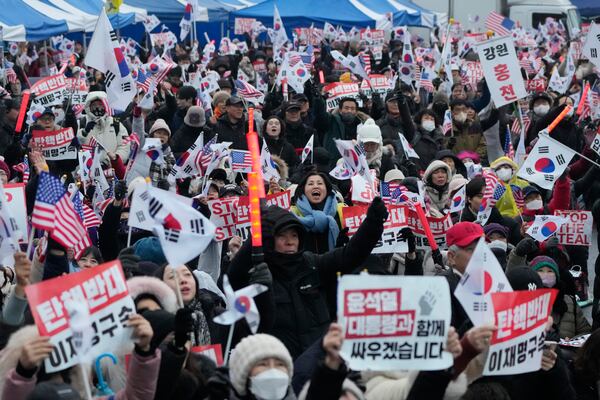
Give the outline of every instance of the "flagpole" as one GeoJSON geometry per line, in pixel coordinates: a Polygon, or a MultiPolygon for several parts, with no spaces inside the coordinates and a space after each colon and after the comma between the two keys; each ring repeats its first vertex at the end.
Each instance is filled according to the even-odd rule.
{"type": "Polygon", "coordinates": [[[129,226],[128,233],[127,243],[127,247],[130,247],[131,245],[132,228],[133,227],[129,226]]]}
{"type": "Polygon", "coordinates": [[[545,137],[552,142],[578,155],[594,165],[600,168],[600,164],[587,157],[581,153],[578,152],[572,149],[568,146],[552,138],[546,133],[542,131],[541,133],[540,131],[540,135],[545,137]]]}
{"type": "MultiPolygon", "coordinates": [[[[31,250],[36,228],[32,226],[31,227],[31,228],[28,240],[28,244],[26,252],[28,259],[31,250]]],[[[33,256],[31,258],[33,261],[33,256]]]]}
{"type": "Polygon", "coordinates": [[[224,357],[224,363],[225,367],[228,364],[231,347],[233,336],[234,329],[235,325],[235,321],[234,323],[230,325],[227,342],[226,345],[224,357]]]}

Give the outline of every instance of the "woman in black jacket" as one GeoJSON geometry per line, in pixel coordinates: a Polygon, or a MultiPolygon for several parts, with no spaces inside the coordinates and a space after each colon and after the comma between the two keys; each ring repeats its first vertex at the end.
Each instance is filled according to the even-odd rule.
{"type": "Polygon", "coordinates": [[[266,142],[271,154],[279,157],[285,161],[289,168],[293,170],[300,162],[300,160],[292,144],[288,142],[285,135],[286,131],[286,126],[283,120],[276,115],[272,115],[264,121],[264,123],[262,131],[264,136],[263,137],[266,142]]]}
{"type": "Polygon", "coordinates": [[[417,128],[413,139],[411,142],[412,147],[419,156],[419,158],[415,161],[420,170],[424,171],[431,162],[436,159],[436,155],[443,147],[444,136],[440,127],[436,125],[434,112],[428,109],[426,109],[419,112],[414,118],[417,128]]]}
{"type": "MultiPolygon", "coordinates": [[[[273,288],[270,292],[277,311],[271,327],[265,327],[265,331],[281,340],[286,346],[294,359],[321,337],[334,317],[328,313],[327,295],[336,290],[337,272],[348,273],[362,265],[383,233],[383,224],[389,214],[381,198],[375,198],[368,210],[366,218],[356,233],[344,247],[319,255],[304,250],[305,229],[298,219],[291,213],[278,207],[271,207],[263,211],[262,225],[264,258],[273,277],[273,288]]],[[[246,241],[231,263],[228,272],[230,283],[235,290],[248,285],[251,277],[250,269],[252,265],[252,250],[250,241],[246,241]]],[[[263,316],[265,312],[257,305],[263,316]]]]}

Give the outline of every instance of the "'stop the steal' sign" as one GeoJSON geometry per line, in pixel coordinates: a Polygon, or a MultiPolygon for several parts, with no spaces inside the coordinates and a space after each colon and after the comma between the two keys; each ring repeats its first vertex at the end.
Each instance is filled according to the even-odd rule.
{"type": "Polygon", "coordinates": [[[338,281],[338,317],[345,337],[340,354],[348,364],[349,368],[357,370],[438,370],[450,367],[453,362],[452,355],[444,350],[450,323],[450,294],[447,281],[442,277],[378,276],[362,274],[360,275],[345,275],[338,281]]]}
{"type": "Polygon", "coordinates": [[[79,361],[69,318],[69,310],[72,303],[86,304],[89,308],[89,322],[91,341],[91,347],[85,356],[92,358],[104,352],[118,353],[120,351],[126,352],[131,350],[131,328],[125,327],[129,317],[136,309],[129,294],[124,275],[119,261],[113,261],[93,268],[51,279],[26,287],[26,293],[30,308],[41,336],[49,336],[55,350],[45,361],[46,372],[58,371],[76,365],[79,361]]]}
{"type": "Polygon", "coordinates": [[[507,36],[489,40],[477,45],[477,50],[487,84],[496,107],[500,107],[504,105],[525,97],[528,95],[517,59],[512,37],[507,36]]]}

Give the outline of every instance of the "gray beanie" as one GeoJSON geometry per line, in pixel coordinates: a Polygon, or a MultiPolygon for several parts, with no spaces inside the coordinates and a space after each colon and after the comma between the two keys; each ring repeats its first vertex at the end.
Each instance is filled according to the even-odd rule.
{"type": "Polygon", "coordinates": [[[184,123],[189,126],[199,128],[205,125],[206,122],[204,109],[200,106],[192,106],[188,109],[184,119],[184,123]]]}

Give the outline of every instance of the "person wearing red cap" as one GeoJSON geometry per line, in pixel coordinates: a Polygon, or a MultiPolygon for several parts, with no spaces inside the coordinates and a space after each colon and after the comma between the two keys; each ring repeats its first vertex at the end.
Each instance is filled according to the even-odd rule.
{"type": "Polygon", "coordinates": [[[482,227],[476,223],[464,221],[460,222],[449,228],[446,234],[446,242],[448,247],[447,258],[448,269],[442,271],[439,275],[444,276],[448,281],[452,298],[452,312],[451,325],[457,328],[459,332],[463,332],[469,327],[463,326],[470,320],[460,303],[453,294],[468,264],[479,239],[485,235],[482,227]]]}

